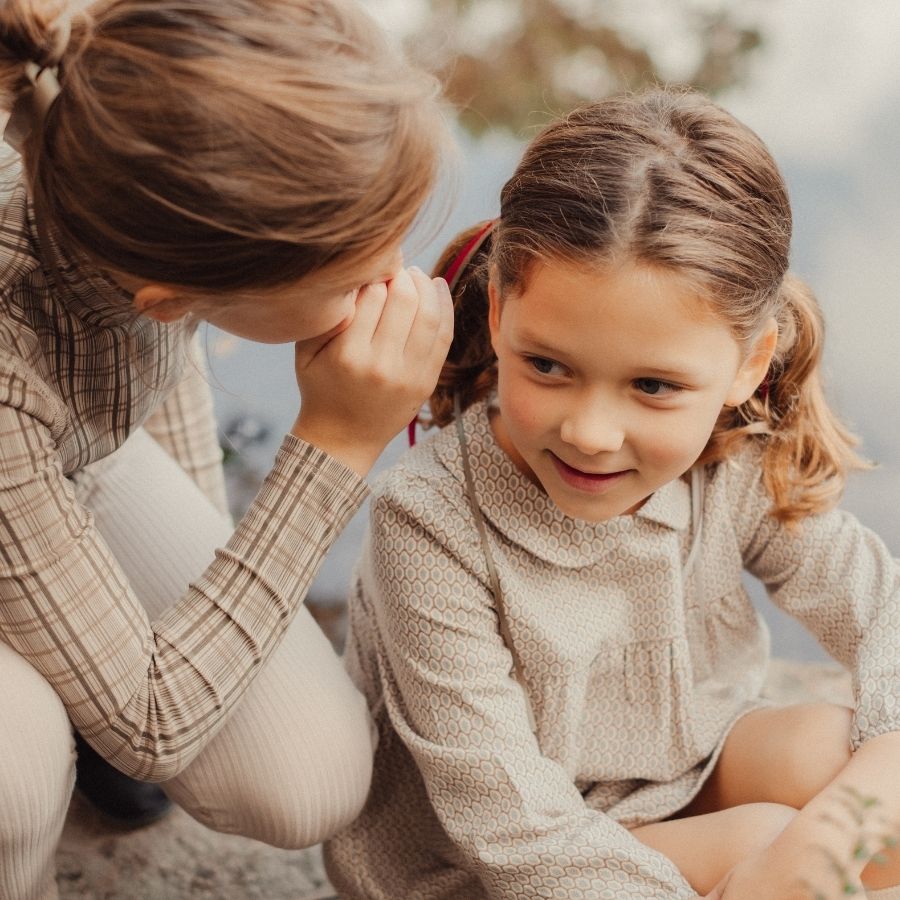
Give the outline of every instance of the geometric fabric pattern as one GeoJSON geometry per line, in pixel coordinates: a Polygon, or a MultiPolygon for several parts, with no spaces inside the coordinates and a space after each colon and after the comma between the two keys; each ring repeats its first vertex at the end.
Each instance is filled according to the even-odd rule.
{"type": "Polygon", "coordinates": [[[499,632],[487,567],[466,492],[458,439],[453,425],[411,451],[374,489],[370,527],[352,591],[346,664],[373,711],[380,734],[372,791],[361,817],[326,845],[327,872],[343,897],[375,900],[459,898],[687,898],[695,895],[673,864],[632,837],[626,827],[661,820],[685,806],[703,785],[736,718],[758,706],[769,654],[769,634],[740,582],[744,567],[765,582],[775,603],[803,622],[837,660],[854,671],[854,745],[900,726],[900,567],[876,535],[837,509],[807,520],[791,533],[770,516],[758,445],[749,441],[729,462],[704,468],[699,552],[687,575],[684,567],[693,543],[690,483],[680,479],[659,489],[636,513],[597,524],[568,518],[517,469],[492,436],[487,403],[478,403],[464,413],[476,491],[505,599],[510,636],[524,667],[522,685],[511,675],[512,657],[499,632]],[[530,727],[523,690],[535,714],[536,733],[530,727]]]}

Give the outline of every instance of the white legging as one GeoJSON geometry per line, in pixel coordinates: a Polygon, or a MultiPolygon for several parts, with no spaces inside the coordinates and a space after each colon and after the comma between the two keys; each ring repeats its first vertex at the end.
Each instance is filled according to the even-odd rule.
{"type": "MultiPolygon", "coordinates": [[[[218,831],[244,835],[281,847],[298,848],[317,843],[354,818],[362,807],[370,780],[374,739],[364,700],[352,684],[330,644],[305,608],[301,608],[282,642],[219,733],[178,777],[162,786],[171,797],[199,821],[218,831]]],[[[106,539],[152,619],[182,594],[190,580],[199,575],[231,534],[231,526],[157,444],[141,430],[104,464],[102,472],[82,501],[94,512],[97,527],[106,539]]],[[[0,642],[0,900],[45,900],[56,896],[53,860],[73,783],[74,753],[70,727],[59,699],[45,681],[26,661],[0,642]]]]}

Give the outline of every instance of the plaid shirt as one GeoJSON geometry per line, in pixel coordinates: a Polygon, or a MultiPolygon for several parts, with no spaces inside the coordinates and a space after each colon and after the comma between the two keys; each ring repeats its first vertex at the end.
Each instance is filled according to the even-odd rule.
{"type": "Polygon", "coordinates": [[[170,779],[195,756],[223,722],[290,623],[323,556],[367,493],[363,480],[318,449],[288,435],[259,494],[216,559],[159,620],[151,623],[84,506],[73,477],[120,446],[134,430],[143,424],[224,511],[224,492],[209,391],[199,367],[190,362],[191,328],[183,323],[163,324],[133,314],[130,296],[85,262],[76,264],[52,247],[56,271],[52,273],[40,248],[31,207],[22,184],[10,185],[7,170],[0,200],[0,621],[0,638],[31,662],[55,688],[80,732],[121,770],[148,780],[170,779]]]}

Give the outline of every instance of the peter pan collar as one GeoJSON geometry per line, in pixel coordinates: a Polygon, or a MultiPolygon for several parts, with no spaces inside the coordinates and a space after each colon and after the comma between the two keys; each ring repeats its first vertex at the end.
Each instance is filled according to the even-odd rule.
{"type": "MultiPolygon", "coordinates": [[[[652,495],[636,514],[619,516],[602,523],[592,523],[567,516],[552,502],[544,491],[521,473],[507,454],[497,443],[489,422],[490,401],[482,401],[470,407],[462,416],[469,447],[475,492],[484,517],[509,540],[549,563],[567,567],[578,567],[602,561],[619,541],[652,523],[674,530],[687,530],[691,517],[690,487],[684,480],[678,479],[663,486],[652,495]]],[[[446,428],[435,442],[435,452],[445,467],[464,484],[462,460],[455,424],[446,428]]]]}

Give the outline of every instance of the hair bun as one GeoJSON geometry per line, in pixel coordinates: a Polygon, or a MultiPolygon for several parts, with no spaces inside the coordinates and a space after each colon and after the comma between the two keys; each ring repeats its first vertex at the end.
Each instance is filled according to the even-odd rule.
{"type": "Polygon", "coordinates": [[[45,2],[38,0],[5,0],[0,9],[0,61],[8,64],[32,62],[43,69],[57,66],[68,48],[71,28],[71,14],[65,4],[45,2]]]}

